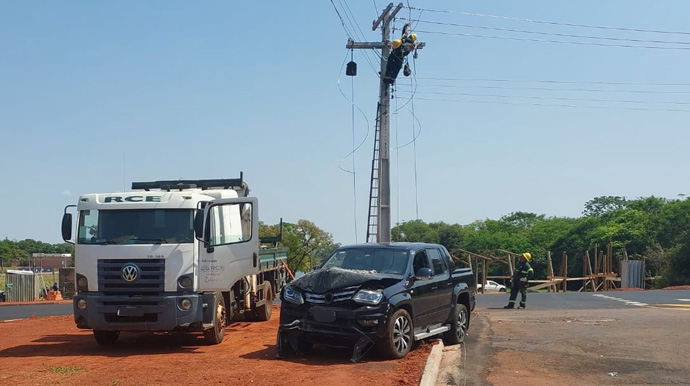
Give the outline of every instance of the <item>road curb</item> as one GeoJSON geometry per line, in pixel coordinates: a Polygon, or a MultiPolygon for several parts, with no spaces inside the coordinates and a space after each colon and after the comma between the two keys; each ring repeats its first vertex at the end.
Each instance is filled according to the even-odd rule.
{"type": "Polygon", "coordinates": [[[436,383],[440,368],[440,365],[443,353],[444,346],[443,341],[439,339],[437,344],[433,346],[429,355],[427,359],[425,367],[423,371],[419,386],[434,386],[436,383]]]}

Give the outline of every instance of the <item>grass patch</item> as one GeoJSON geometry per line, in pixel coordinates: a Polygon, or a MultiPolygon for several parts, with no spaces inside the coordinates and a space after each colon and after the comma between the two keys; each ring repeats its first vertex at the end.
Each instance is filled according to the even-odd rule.
{"type": "Polygon", "coordinates": [[[85,369],[82,367],[69,367],[55,366],[49,368],[50,371],[61,374],[71,374],[80,371],[85,369]]]}

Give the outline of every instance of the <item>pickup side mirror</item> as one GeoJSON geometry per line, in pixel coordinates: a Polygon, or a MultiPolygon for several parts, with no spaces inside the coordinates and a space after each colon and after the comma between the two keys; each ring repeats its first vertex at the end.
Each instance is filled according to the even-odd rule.
{"type": "Polygon", "coordinates": [[[320,267],[319,265],[315,265],[312,267],[312,271],[315,271],[319,269],[320,267]]]}
{"type": "Polygon", "coordinates": [[[61,228],[63,240],[67,242],[72,239],[72,214],[70,213],[64,213],[62,220],[61,228]]]}
{"type": "Polygon", "coordinates": [[[420,280],[429,280],[433,277],[433,273],[431,269],[429,268],[420,268],[415,274],[415,279],[420,280]]]}

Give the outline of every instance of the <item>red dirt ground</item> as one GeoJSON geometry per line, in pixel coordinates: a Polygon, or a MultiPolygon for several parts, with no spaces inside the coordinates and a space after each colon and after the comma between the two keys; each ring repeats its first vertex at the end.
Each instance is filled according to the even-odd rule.
{"type": "Polygon", "coordinates": [[[292,357],[286,360],[275,360],[275,345],[279,316],[279,307],[275,306],[272,321],[254,323],[236,322],[227,327],[224,343],[207,347],[200,335],[176,333],[167,334],[123,333],[115,347],[101,347],[96,344],[90,331],[77,329],[71,316],[46,317],[0,323],[0,385],[119,385],[123,386],[140,385],[312,385],[337,386],[356,385],[399,386],[418,385],[432,344],[423,343],[402,360],[384,360],[371,353],[364,357],[362,362],[354,364],[349,362],[351,351],[318,347],[307,357],[292,357]]]}

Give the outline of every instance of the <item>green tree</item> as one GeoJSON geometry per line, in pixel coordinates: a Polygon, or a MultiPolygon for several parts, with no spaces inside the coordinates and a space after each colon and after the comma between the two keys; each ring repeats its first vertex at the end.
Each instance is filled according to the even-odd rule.
{"type": "MultiPolygon", "coordinates": [[[[312,265],[317,265],[333,250],[340,246],[334,242],[331,234],[321,229],[311,222],[307,220],[299,220],[296,224],[288,223],[283,223],[283,239],[279,244],[279,246],[288,248],[288,266],[291,271],[295,272],[299,271],[306,272],[311,270],[312,265]]],[[[279,225],[272,225],[260,224],[260,235],[263,237],[277,236],[279,232],[279,225]]]]}

